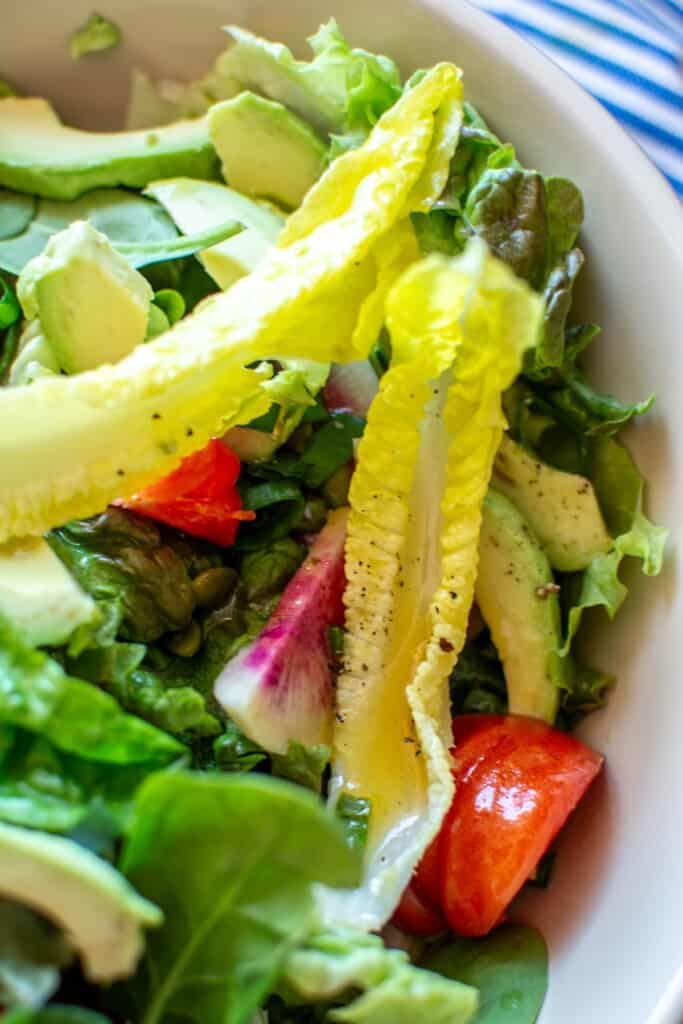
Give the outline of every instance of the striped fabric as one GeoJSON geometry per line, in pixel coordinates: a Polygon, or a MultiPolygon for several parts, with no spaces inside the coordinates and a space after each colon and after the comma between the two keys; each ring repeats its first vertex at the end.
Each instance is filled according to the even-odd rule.
{"type": "Polygon", "coordinates": [[[676,0],[473,0],[477,5],[487,10],[542,50],[599,100],[626,128],[670,181],[676,191],[683,197],[683,6],[676,0]]]}

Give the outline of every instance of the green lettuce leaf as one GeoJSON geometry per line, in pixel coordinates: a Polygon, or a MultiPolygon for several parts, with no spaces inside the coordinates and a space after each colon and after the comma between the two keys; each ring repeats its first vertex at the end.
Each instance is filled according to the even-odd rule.
{"type": "Polygon", "coordinates": [[[71,35],[70,46],[71,58],[78,59],[88,54],[109,50],[120,43],[122,36],[121,30],[114,22],[97,14],[91,14],[85,23],[71,35]]]}
{"type": "Polygon", "coordinates": [[[0,723],[17,727],[42,736],[59,749],[86,759],[118,765],[168,762],[183,753],[184,747],[171,737],[136,717],[125,713],[114,698],[89,683],[66,674],[59,663],[44,653],[26,646],[9,623],[0,617],[0,723]]]}
{"type": "Polygon", "coordinates": [[[331,751],[329,747],[324,744],[308,746],[297,741],[290,741],[286,755],[271,754],[271,770],[273,775],[290,781],[319,793],[321,789],[323,775],[330,761],[331,751]]]}
{"type": "Polygon", "coordinates": [[[48,539],[51,546],[83,589],[93,597],[104,616],[104,625],[99,628],[96,640],[99,646],[118,637],[137,642],[154,642],[169,630],[181,630],[191,622],[196,600],[186,562],[169,543],[164,543],[160,530],[152,520],[138,516],[119,508],[110,508],[99,516],[88,520],[75,520],[50,534],[48,539]]]}
{"type": "Polygon", "coordinates": [[[219,78],[226,82],[233,81],[240,89],[252,89],[284,104],[322,133],[331,134],[354,133],[356,145],[385,111],[396,102],[402,92],[398,69],[391,59],[348,46],[334,18],[329,20],[308,40],[315,57],[309,62],[296,60],[284,45],[267,41],[241,28],[231,27],[227,29],[236,43],[217,62],[208,87],[219,78]]]}
{"type": "Polygon", "coordinates": [[[29,1010],[21,1009],[11,1011],[3,1016],[3,1024],[110,1024],[109,1020],[97,1012],[77,1006],[70,1006],[54,1004],[37,1010],[29,1010]]]}
{"type": "Polygon", "coordinates": [[[227,720],[222,735],[216,738],[213,744],[213,751],[216,767],[223,771],[236,772],[249,772],[268,759],[268,754],[260,747],[245,736],[234,722],[227,720]]]}
{"type": "Polygon", "coordinates": [[[644,575],[656,576],[661,570],[668,531],[653,524],[643,513],[643,480],[628,451],[616,439],[600,438],[593,449],[592,480],[607,524],[611,532],[617,535],[612,550],[596,557],[580,576],[578,596],[569,612],[566,640],[562,653],[567,653],[580,624],[584,610],[593,607],[603,607],[610,619],[614,618],[626,597],[629,590],[619,577],[619,571],[624,557],[640,558],[644,575]]]}
{"type": "Polygon", "coordinates": [[[241,564],[240,577],[242,584],[245,588],[247,600],[251,603],[270,599],[281,592],[299,567],[305,556],[305,548],[289,536],[265,547],[248,552],[244,557],[241,564]]]}
{"type": "Polygon", "coordinates": [[[341,793],[336,801],[335,810],[336,815],[342,826],[348,843],[351,847],[362,852],[367,842],[371,813],[371,804],[369,800],[346,793],[341,793]]]}
{"type": "Polygon", "coordinates": [[[39,1007],[51,997],[58,988],[61,969],[69,965],[73,958],[73,951],[63,936],[55,926],[26,906],[0,897],[0,1005],[6,1008],[19,1007],[39,1007]]]}
{"type": "Polygon", "coordinates": [[[476,989],[411,965],[405,952],[387,949],[379,937],[350,930],[341,930],[313,935],[287,958],[279,990],[291,1003],[314,1002],[348,996],[361,989],[362,994],[344,1006],[330,1010],[325,1020],[362,1024],[415,1024],[418,1020],[433,1024],[465,1024],[473,1018],[478,1004],[476,989]]]}
{"type": "Polygon", "coordinates": [[[534,1024],[542,1008],[548,984],[548,952],[542,936],[536,929],[520,924],[505,924],[483,939],[457,939],[426,957],[424,966],[445,976],[476,987],[479,991],[480,1007],[471,1024],[534,1024]]]}
{"type": "Polygon", "coordinates": [[[136,814],[122,856],[122,869],[138,890],[162,907],[166,919],[162,928],[148,936],[146,956],[130,987],[136,1008],[132,1016],[141,1024],[154,1024],[177,1017],[206,1024],[246,1024],[276,984],[287,955],[316,925],[312,882],[351,886],[358,880],[359,860],[345,844],[342,832],[316,799],[299,788],[258,775],[212,776],[180,772],[157,775],[148,780],[138,795],[136,814]]]}
{"type": "Polygon", "coordinates": [[[68,660],[69,671],[96,684],[114,696],[123,708],[171,734],[186,739],[216,735],[221,729],[218,719],[208,712],[205,697],[191,686],[167,686],[162,675],[143,664],[148,649],[143,645],[117,642],[108,646],[87,650],[76,658],[68,660]]]}
{"type": "Polygon", "coordinates": [[[450,676],[450,687],[451,709],[453,714],[484,713],[501,714],[507,712],[507,693],[504,675],[500,659],[486,631],[478,636],[467,641],[450,676]]]}
{"type": "Polygon", "coordinates": [[[110,839],[121,834],[130,816],[135,791],[150,771],[150,764],[117,765],[88,760],[60,750],[39,735],[4,725],[0,729],[0,820],[13,824],[67,835],[95,815],[104,820],[110,839]]]}

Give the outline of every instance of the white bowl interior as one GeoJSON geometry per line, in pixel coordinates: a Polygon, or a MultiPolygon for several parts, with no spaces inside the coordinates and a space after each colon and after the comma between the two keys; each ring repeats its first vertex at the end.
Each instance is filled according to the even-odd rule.
{"type": "MultiPolygon", "coordinates": [[[[217,27],[228,22],[241,23],[303,51],[303,38],[333,13],[354,43],[394,55],[407,70],[446,58],[464,67],[467,94],[531,166],[572,177],[584,190],[588,216],[582,240],[589,260],[577,295],[580,313],[605,327],[592,361],[597,380],[624,399],[657,392],[656,411],[631,431],[630,443],[650,481],[648,506],[654,517],[671,528],[673,549],[680,543],[681,449],[674,439],[683,437],[680,330],[683,319],[683,265],[680,208],[668,185],[605,112],[535,50],[462,0],[343,0],[290,0],[283,4],[254,0],[107,0],[100,13],[113,17],[124,30],[125,46],[74,64],[67,53],[68,34],[91,12],[90,0],[57,5],[47,0],[22,0],[3,11],[0,69],[23,87],[52,98],[67,120],[93,127],[113,127],[120,121],[127,94],[129,68],[135,64],[153,74],[184,79],[199,75],[225,43],[217,27]]],[[[676,652],[683,605],[673,553],[661,578],[648,582],[631,570],[632,595],[613,627],[597,630],[590,650],[595,663],[616,673],[619,683],[608,710],[591,718],[584,736],[607,755],[608,773],[575,816],[563,840],[552,887],[518,902],[517,914],[540,923],[552,949],[551,989],[541,1020],[547,1024],[573,1024],[577,1021],[676,1024],[683,1016],[683,985],[671,981],[683,959],[683,860],[679,848],[683,800],[683,744],[678,733],[683,719],[683,688],[676,652]]]]}

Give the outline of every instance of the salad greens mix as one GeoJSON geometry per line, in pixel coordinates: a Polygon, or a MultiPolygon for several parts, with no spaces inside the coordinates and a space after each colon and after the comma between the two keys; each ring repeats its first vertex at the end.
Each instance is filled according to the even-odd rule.
{"type": "MultiPolygon", "coordinates": [[[[567,732],[606,701],[613,679],[577,655],[585,610],[600,607],[613,618],[627,595],[620,563],[635,557],[649,576],[660,572],[666,534],[643,513],[643,478],[619,435],[654,399],[628,404],[594,389],[582,359],[600,328],[571,319],[572,288],[581,268],[582,195],[573,182],[526,168],[465,98],[460,70],[446,62],[402,80],[392,59],[349,46],[333,19],[310,38],[312,60],[297,61],[286,47],[231,26],[229,47],[199,82],[155,81],[136,69],[125,132],[91,133],[64,126],[47,100],[0,93],[0,1011],[5,1024],[324,1024],[533,1024],[543,1003],[548,969],[545,943],[534,927],[500,922],[523,883],[547,884],[549,844],[603,762],[567,732]],[[485,791],[503,803],[526,791],[533,797],[516,816],[482,807],[485,791]]],[[[70,39],[74,58],[118,45],[118,26],[95,14],[70,39]]]]}

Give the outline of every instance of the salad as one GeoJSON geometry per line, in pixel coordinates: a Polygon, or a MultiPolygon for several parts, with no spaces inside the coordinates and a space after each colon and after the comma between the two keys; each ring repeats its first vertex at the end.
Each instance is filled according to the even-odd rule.
{"type": "MultiPolygon", "coordinates": [[[[666,535],[643,512],[643,478],[618,435],[653,399],[630,405],[596,390],[584,374],[581,358],[600,330],[571,316],[572,287],[581,267],[582,196],[573,182],[528,169],[471,104],[459,68],[447,61],[402,80],[392,59],[352,47],[332,20],[310,38],[311,60],[297,61],[286,47],[231,26],[228,48],[196,83],[158,82],[135,70],[126,130],[106,134],[68,128],[49,103],[3,83],[0,114],[0,1011],[3,1024],[323,1024],[531,1024],[541,1010],[549,974],[545,944],[537,929],[516,921],[513,900],[525,886],[549,884],[555,837],[604,764],[572,731],[606,700],[613,682],[608,665],[588,668],[577,653],[588,608],[613,618],[627,595],[620,563],[634,557],[648,576],[660,571],[666,535]]],[[[96,60],[122,36],[109,20],[95,15],[71,39],[73,59],[96,60]]]]}

